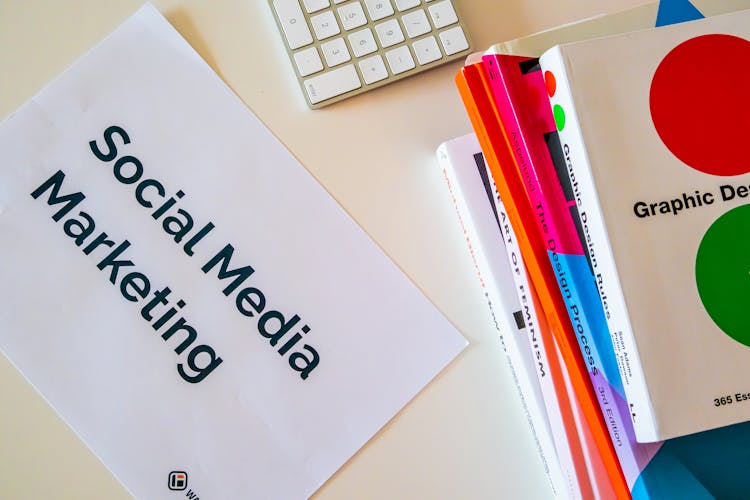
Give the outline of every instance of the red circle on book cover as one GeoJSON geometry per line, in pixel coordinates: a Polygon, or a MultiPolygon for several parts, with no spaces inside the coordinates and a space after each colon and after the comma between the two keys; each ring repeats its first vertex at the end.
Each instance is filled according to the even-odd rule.
{"type": "Polygon", "coordinates": [[[750,156],[747,145],[750,128],[750,93],[747,86],[750,81],[750,42],[742,38],[724,34],[709,34],[687,40],[670,51],[659,64],[651,82],[650,97],[650,109],[653,122],[659,136],[667,148],[679,159],[690,167],[707,174],[729,176],[750,172],[750,156]]]}

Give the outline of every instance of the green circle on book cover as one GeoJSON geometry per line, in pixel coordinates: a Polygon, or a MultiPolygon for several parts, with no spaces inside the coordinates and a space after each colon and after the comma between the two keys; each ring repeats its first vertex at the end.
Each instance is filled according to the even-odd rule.
{"type": "Polygon", "coordinates": [[[702,303],[710,317],[719,328],[730,337],[746,346],[750,346],[750,204],[734,208],[721,216],[711,225],[702,239],[697,252],[695,270],[697,287],[702,303]]]}

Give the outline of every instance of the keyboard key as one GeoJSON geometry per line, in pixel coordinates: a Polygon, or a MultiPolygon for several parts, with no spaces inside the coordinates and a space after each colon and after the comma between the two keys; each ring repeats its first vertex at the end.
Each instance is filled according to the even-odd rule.
{"type": "Polygon", "coordinates": [[[452,4],[450,0],[443,0],[428,7],[433,23],[437,29],[456,23],[458,19],[452,4]]]}
{"type": "Polygon", "coordinates": [[[376,54],[375,56],[362,60],[359,63],[360,70],[366,84],[371,84],[384,79],[387,78],[388,74],[381,56],[376,54]]]}
{"type": "Polygon", "coordinates": [[[424,10],[419,9],[403,15],[401,19],[409,38],[414,38],[429,32],[431,29],[427,16],[424,10]]]}
{"type": "Polygon", "coordinates": [[[467,49],[469,45],[464,33],[460,26],[457,26],[439,33],[439,37],[446,55],[451,55],[467,49]]]}
{"type": "Polygon", "coordinates": [[[327,64],[329,67],[333,67],[348,61],[351,59],[348,49],[343,38],[337,38],[329,42],[324,43],[320,46],[327,64]]]}
{"type": "Polygon", "coordinates": [[[377,51],[377,45],[373,35],[369,28],[365,28],[348,36],[349,42],[355,57],[360,57],[371,53],[377,51]]]}
{"type": "Polygon", "coordinates": [[[390,3],[390,0],[364,0],[366,5],[372,21],[376,21],[392,15],[395,13],[390,3]]]}
{"type": "Polygon", "coordinates": [[[404,36],[397,20],[395,19],[391,19],[375,26],[375,30],[378,36],[380,43],[383,48],[398,44],[404,40],[404,36]]]}
{"type": "Polygon", "coordinates": [[[283,31],[289,48],[293,50],[309,44],[313,42],[312,35],[309,30],[303,13],[297,0],[273,0],[273,7],[283,31]]]}
{"type": "Polygon", "coordinates": [[[417,6],[420,4],[420,0],[394,0],[396,7],[400,12],[417,6]]]}
{"type": "Polygon", "coordinates": [[[312,104],[316,104],[353,90],[360,88],[362,84],[352,63],[314,77],[304,80],[304,86],[312,104]]]}
{"type": "Polygon", "coordinates": [[[442,55],[436,40],[434,36],[430,36],[414,42],[412,45],[417,60],[420,65],[424,65],[442,58],[442,55]]]}
{"type": "Polygon", "coordinates": [[[313,46],[294,53],[294,59],[300,74],[300,75],[304,77],[322,70],[324,67],[316,47],[313,46]]]}
{"type": "Polygon", "coordinates": [[[367,19],[360,3],[358,2],[353,2],[338,8],[338,13],[344,30],[351,30],[367,23],[367,19]]]}
{"type": "Polygon", "coordinates": [[[329,6],[329,0],[303,0],[305,8],[308,13],[313,13],[323,9],[329,6]]]}
{"type": "Polygon", "coordinates": [[[334,14],[332,11],[329,10],[310,18],[310,20],[318,40],[323,40],[332,36],[339,34],[340,30],[334,14]]]}
{"type": "Polygon", "coordinates": [[[414,68],[415,64],[408,47],[409,46],[403,45],[386,53],[386,58],[392,73],[395,75],[409,70],[414,68]]]}

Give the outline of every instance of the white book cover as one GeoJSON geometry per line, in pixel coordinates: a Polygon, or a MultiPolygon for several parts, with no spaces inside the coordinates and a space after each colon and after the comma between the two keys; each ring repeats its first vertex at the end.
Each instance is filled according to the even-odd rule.
{"type": "Polygon", "coordinates": [[[515,261],[515,270],[525,278],[525,269],[519,261],[520,251],[509,256],[494,203],[494,185],[488,176],[481,148],[475,134],[468,134],[442,143],[437,150],[437,157],[456,210],[463,236],[475,267],[477,279],[486,300],[489,317],[497,333],[506,355],[506,361],[514,378],[543,467],[547,474],[556,498],[582,498],[589,489],[587,477],[579,478],[576,471],[561,409],[559,405],[545,346],[542,341],[529,287],[525,285],[522,302],[517,290],[515,273],[511,263],[515,261]]]}
{"type": "Polygon", "coordinates": [[[302,498],[310,496],[466,346],[465,340],[152,6],[144,7],[0,125],[0,281],[0,349],[133,495],[142,498],[302,498]]]}
{"type": "Polygon", "coordinates": [[[746,150],[750,111],[747,83],[750,70],[750,10],[676,25],[560,46],[545,53],[541,60],[551,104],[566,156],[591,260],[609,325],[638,441],[657,441],[750,420],[750,262],[747,251],[750,246],[750,164],[746,150]]]}

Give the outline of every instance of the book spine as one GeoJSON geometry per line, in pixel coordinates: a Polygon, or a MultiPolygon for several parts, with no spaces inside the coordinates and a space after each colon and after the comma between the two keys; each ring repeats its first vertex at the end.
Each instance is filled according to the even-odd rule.
{"type": "MultiPolygon", "coordinates": [[[[490,189],[490,201],[495,209],[505,249],[505,255],[515,288],[517,299],[527,335],[528,345],[534,358],[555,442],[556,448],[571,488],[576,477],[578,478],[577,496],[587,498],[593,494],[592,485],[592,478],[587,465],[587,444],[582,441],[579,423],[576,417],[578,409],[575,403],[576,396],[566,382],[566,370],[548,325],[538,313],[539,302],[534,289],[529,281],[518,244],[506,211],[492,178],[489,169],[485,164],[485,173],[490,189]]],[[[598,454],[594,446],[592,453],[598,454]]]]}
{"type": "Polygon", "coordinates": [[[484,56],[491,77],[493,92],[506,132],[513,139],[512,148],[516,164],[516,173],[522,180],[525,187],[526,200],[536,217],[536,229],[544,238],[550,260],[583,356],[586,361],[592,383],[598,396],[599,406],[608,426],[609,434],[628,484],[631,489],[640,474],[639,459],[642,451],[639,445],[628,438],[632,427],[625,402],[616,389],[620,384],[617,369],[614,365],[610,337],[593,279],[580,241],[549,151],[543,137],[542,124],[549,121],[546,106],[534,105],[531,96],[545,92],[541,71],[537,70],[521,73],[519,63],[535,62],[500,56],[484,56]]]}
{"type": "MultiPolygon", "coordinates": [[[[484,204],[483,214],[471,210],[469,202],[470,197],[475,200],[477,195],[483,196],[483,192],[467,187],[466,173],[457,163],[466,161],[467,150],[452,152],[449,142],[438,147],[437,155],[465,242],[473,263],[478,281],[485,299],[489,315],[496,331],[512,376],[541,461],[555,496],[559,498],[578,498],[575,472],[571,460],[566,460],[567,449],[559,453],[553,437],[553,423],[556,413],[549,413],[544,396],[549,390],[550,381],[546,366],[546,356],[535,362],[523,333],[514,334],[513,328],[503,317],[502,294],[498,289],[499,283],[484,249],[483,239],[489,239],[502,246],[498,230],[488,238],[481,238],[481,228],[488,226],[475,220],[482,215],[491,216],[491,207],[487,200],[484,204]]],[[[481,182],[477,171],[476,181],[481,182]]]]}
{"type": "Polygon", "coordinates": [[[593,281],[589,282],[590,274],[573,222],[566,210],[561,186],[555,177],[551,158],[543,147],[541,131],[533,130],[532,124],[541,123],[544,110],[530,104],[526,96],[542,87],[541,72],[533,71],[521,75],[518,58],[484,56],[491,79],[495,100],[507,135],[512,138],[512,148],[516,165],[515,174],[521,178],[525,187],[525,194],[533,213],[528,215],[536,220],[536,229],[544,238],[547,245],[547,253],[574,329],[578,338],[579,347],[588,367],[591,381],[598,396],[599,407],[607,423],[607,428],[628,484],[631,489],[640,472],[635,454],[640,450],[630,446],[626,431],[630,425],[628,414],[607,377],[603,359],[611,348],[607,327],[599,313],[600,309],[593,281]],[[523,117],[518,114],[523,108],[523,117]],[[521,118],[526,118],[525,123],[521,123],[521,118]]]}
{"type": "Polygon", "coordinates": [[[489,96],[490,90],[488,80],[481,62],[466,66],[456,75],[455,81],[485,155],[496,186],[504,202],[511,225],[516,232],[517,238],[530,278],[538,293],[542,309],[566,366],[574,392],[594,442],[604,464],[609,480],[618,496],[625,497],[629,496],[629,489],[623,475],[603,417],[598,406],[598,398],[593,389],[573,331],[542,241],[532,233],[526,233],[522,220],[532,219],[532,215],[520,213],[521,207],[515,204],[515,194],[520,188],[515,179],[503,177],[503,166],[514,162],[508,147],[508,141],[498,119],[497,111],[489,96]]]}
{"type": "Polygon", "coordinates": [[[564,470],[568,470],[569,482],[575,474],[579,481],[578,492],[580,497],[587,498],[593,496],[595,476],[602,477],[598,472],[591,469],[589,456],[594,455],[598,456],[598,451],[593,443],[584,439],[586,424],[580,420],[580,408],[576,401],[576,395],[569,382],[564,360],[560,354],[548,325],[537,312],[539,304],[534,288],[529,281],[517,241],[498,192],[493,186],[493,200],[499,219],[506,251],[506,257],[511,270],[517,296],[521,306],[530,348],[537,358],[543,360],[538,363],[540,380],[546,377],[547,383],[543,385],[543,392],[558,451],[564,470]],[[544,365],[548,367],[548,374],[542,372],[544,365]]]}
{"type": "Polygon", "coordinates": [[[570,87],[563,54],[558,46],[543,55],[540,61],[547,85],[548,93],[581,221],[587,253],[591,264],[599,296],[604,312],[636,437],[639,442],[658,442],[658,430],[650,402],[646,381],[640,362],[613,256],[599,204],[579,121],[570,87]]]}
{"type": "MultiPolygon", "coordinates": [[[[579,434],[579,439],[583,445],[583,449],[585,453],[584,457],[592,484],[592,488],[597,492],[595,499],[617,499],[618,495],[612,483],[608,478],[607,468],[602,456],[598,451],[594,438],[591,433],[590,427],[585,423],[585,417],[580,406],[575,398],[571,398],[573,413],[575,421],[579,434]]],[[[563,381],[570,394],[574,394],[574,390],[566,371],[563,371],[563,381]]],[[[556,355],[562,360],[562,356],[557,348],[556,355]]],[[[635,499],[636,500],[647,500],[642,498],[635,499]]],[[[621,494],[618,498],[622,498],[621,494]]]]}

